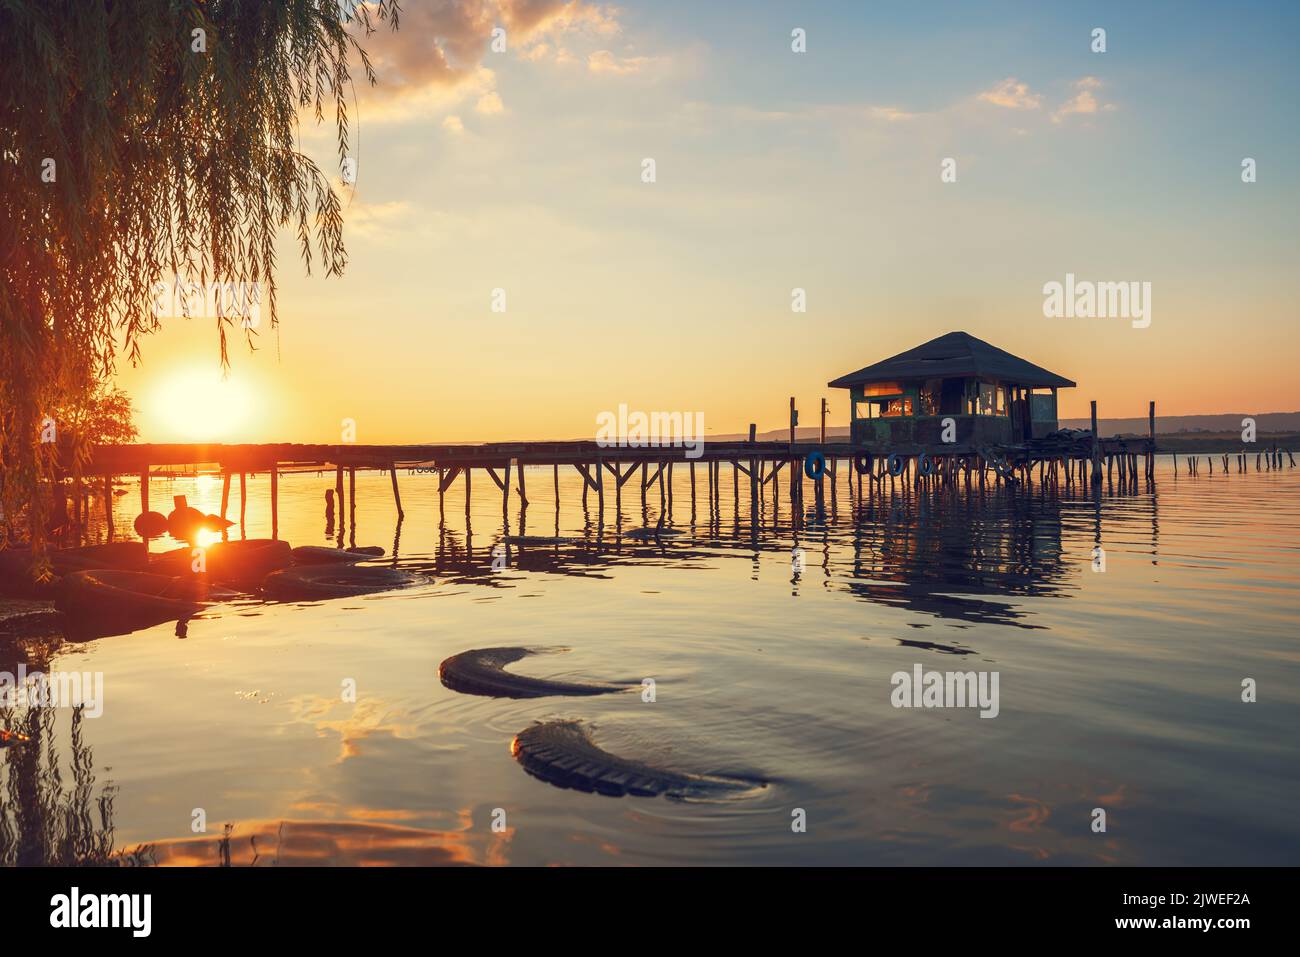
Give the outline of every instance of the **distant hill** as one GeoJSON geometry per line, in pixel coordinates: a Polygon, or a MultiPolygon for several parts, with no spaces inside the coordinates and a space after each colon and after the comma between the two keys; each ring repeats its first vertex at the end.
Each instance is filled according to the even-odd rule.
{"type": "MultiPolygon", "coordinates": [[[[1254,417],[1258,433],[1289,432],[1300,431],[1300,412],[1274,412],[1256,414],[1244,413],[1168,416],[1156,416],[1156,434],[1208,432],[1212,433],[1241,432],[1243,418],[1254,417]]],[[[1098,425],[1099,434],[1103,437],[1122,434],[1145,434],[1148,430],[1148,420],[1144,417],[1139,418],[1100,419],[1098,425]]],[[[1090,428],[1090,420],[1085,418],[1061,419],[1061,427],[1076,428],[1090,428]]]]}

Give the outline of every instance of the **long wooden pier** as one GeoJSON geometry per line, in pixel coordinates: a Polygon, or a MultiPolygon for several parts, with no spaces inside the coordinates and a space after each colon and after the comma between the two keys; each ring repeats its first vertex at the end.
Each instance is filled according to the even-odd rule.
{"type": "MultiPolygon", "coordinates": [[[[339,509],[355,509],[355,477],[358,470],[387,470],[399,519],[404,518],[398,470],[419,469],[437,472],[439,515],[445,515],[447,497],[459,483],[469,513],[475,472],[486,475],[501,493],[503,514],[508,516],[513,492],[521,509],[530,502],[525,470],[549,467],[558,503],[561,469],[573,468],[582,479],[583,506],[591,497],[602,514],[609,495],[620,508],[625,484],[634,479],[643,504],[653,488],[662,503],[672,504],[674,469],[689,471],[692,505],[699,489],[714,503],[722,497],[722,463],[731,465],[731,493],[739,507],[743,475],[752,504],[766,497],[767,485],[778,496],[783,470],[793,508],[802,513],[805,480],[811,481],[815,503],[820,508],[829,496],[833,506],[842,475],[846,495],[861,498],[865,481],[868,493],[899,487],[1008,484],[1052,486],[1112,482],[1137,484],[1140,457],[1146,458],[1145,480],[1154,481],[1154,402],[1149,437],[1098,439],[1093,435],[1051,437],[989,450],[950,446],[935,450],[886,450],[825,439],[824,419],[821,440],[796,440],[793,427],[789,441],[756,441],[754,425],[748,441],[703,441],[689,451],[680,444],[609,444],[592,441],[536,441],[466,444],[361,445],[357,444],[140,444],[99,446],[77,472],[77,481],[100,478],[107,509],[112,507],[111,480],[120,474],[140,477],[140,511],[148,511],[150,480],[155,466],[213,467],[223,478],[220,515],[226,519],[233,477],[239,476],[241,526],[246,510],[248,473],[266,473],[270,476],[272,536],[278,535],[278,479],[282,472],[334,469],[333,495],[339,509]]],[[[84,493],[78,490],[75,520],[82,525],[84,493]]]]}

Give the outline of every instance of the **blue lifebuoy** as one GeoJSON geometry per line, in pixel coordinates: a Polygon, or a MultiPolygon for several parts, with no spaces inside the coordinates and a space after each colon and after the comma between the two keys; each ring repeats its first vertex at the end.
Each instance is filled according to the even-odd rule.
{"type": "Polygon", "coordinates": [[[824,454],[819,451],[811,451],[805,458],[804,467],[805,475],[814,481],[819,480],[824,476],[826,469],[826,459],[824,454]]]}
{"type": "Polygon", "coordinates": [[[934,462],[930,459],[926,453],[922,452],[917,459],[917,469],[918,475],[924,477],[932,475],[936,471],[934,462]]]}
{"type": "Polygon", "coordinates": [[[887,461],[887,468],[892,477],[901,475],[904,469],[905,463],[901,456],[896,453],[891,453],[887,461]]]}

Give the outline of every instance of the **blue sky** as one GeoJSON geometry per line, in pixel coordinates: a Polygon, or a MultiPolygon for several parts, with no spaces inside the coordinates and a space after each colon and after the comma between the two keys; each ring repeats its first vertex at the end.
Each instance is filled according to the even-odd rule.
{"type": "MultiPolygon", "coordinates": [[[[236,355],[233,377],[267,399],[239,435],[269,439],[329,439],[341,416],[358,419],[362,442],[590,435],[596,414],[619,407],[705,412],[710,433],[780,426],[789,394],[808,410],[828,395],[836,421],[848,419],[847,402],[824,386],[830,378],[954,329],[963,329],[1079,381],[1062,410],[1079,415],[1097,397],[1104,415],[1140,415],[1151,398],[1168,414],[1300,409],[1292,366],[1300,348],[1297,318],[1297,3],[590,3],[577,0],[407,0],[401,32],[368,41],[381,73],[379,89],[358,88],[358,184],[346,192],[350,268],[342,281],[303,277],[290,244],[281,252],[281,326],[255,355],[236,355]],[[1069,272],[1090,280],[1152,282],[1153,324],[1144,330],[1116,320],[1046,320],[1041,287],[1069,272]],[[791,313],[791,289],[807,289],[808,313],[791,313]],[[505,25],[508,51],[490,50],[490,30],[505,25]],[[1241,182],[1242,158],[1258,161],[1258,182],[1241,182]],[[790,51],[793,28],[807,30],[807,53],[790,51]],[[1107,52],[1090,51],[1092,28],[1106,29],[1107,52]],[[956,159],[957,182],[940,182],[942,159],[956,159]],[[506,289],[508,311],[491,313],[489,295],[506,289]],[[642,159],[656,160],[656,182],[641,182],[642,159]],[[410,411],[394,411],[396,383],[410,411]]],[[[211,361],[210,327],[170,328],[146,347],[146,367],[122,377],[136,393],[152,388],[151,348],[173,365],[211,361]]],[[[304,146],[332,169],[330,130],[304,127],[304,146]]],[[[145,437],[173,438],[145,416],[145,437]]]]}

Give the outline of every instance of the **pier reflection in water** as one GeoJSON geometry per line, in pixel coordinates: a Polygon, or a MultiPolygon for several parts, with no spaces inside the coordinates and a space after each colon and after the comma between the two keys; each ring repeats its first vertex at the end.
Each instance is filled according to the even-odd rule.
{"type": "MultiPolygon", "coordinates": [[[[819,511],[809,491],[800,511],[769,485],[754,511],[723,469],[718,499],[691,493],[681,469],[663,497],[628,495],[603,515],[581,505],[580,480],[563,480],[557,509],[545,475],[529,476],[532,504],[503,516],[495,488],[439,521],[436,476],[402,474],[403,521],[397,521],[387,474],[358,475],[355,515],[337,501],[328,529],[323,502],[332,474],[281,476],[279,532],[294,544],[384,544],[387,562],[429,575],[429,585],[368,598],[301,604],[228,603],[191,622],[183,642],[167,624],[123,637],[50,647],[47,666],[103,670],[107,689],[104,717],[81,722],[83,746],[112,771],[112,848],[151,863],[853,863],[1278,863],[1294,859],[1300,840],[1289,806],[1297,781],[1300,656],[1293,633],[1300,484],[1291,472],[1174,479],[1164,462],[1154,485],[1119,490],[935,489],[850,498],[846,485],[819,511]],[[694,803],[603,797],[558,789],[526,775],[508,753],[511,738],[535,719],[581,719],[608,751],[693,772],[757,771],[771,786],[744,800],[694,803]],[[569,653],[512,664],[521,674],[654,682],[658,694],[512,700],[458,695],[438,683],[438,662],[463,650],[487,646],[571,647],[569,653]],[[970,711],[894,709],[890,676],[918,665],[935,670],[998,670],[1002,710],[994,721],[970,711]],[[1241,678],[1267,676],[1268,701],[1242,704],[1241,678]],[[1108,808],[1109,832],[1092,833],[1090,811],[1108,808]],[[794,807],[808,812],[808,832],[790,831],[794,807]],[[208,832],[192,833],[193,808],[206,809],[208,832]],[[356,682],[355,703],[339,695],[345,680],[356,682]],[[500,808],[508,831],[491,829],[500,808]]],[[[220,483],[198,478],[154,494],[186,494],[204,512],[214,509],[220,483]]],[[[251,478],[247,536],[269,535],[263,477],[251,478]]],[[[8,662],[26,645],[0,640],[8,662]]],[[[0,755],[12,778],[15,748],[0,755]]]]}

